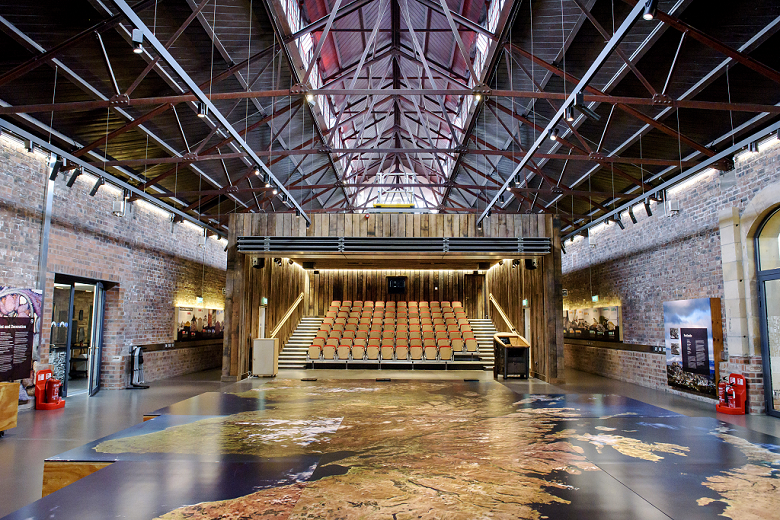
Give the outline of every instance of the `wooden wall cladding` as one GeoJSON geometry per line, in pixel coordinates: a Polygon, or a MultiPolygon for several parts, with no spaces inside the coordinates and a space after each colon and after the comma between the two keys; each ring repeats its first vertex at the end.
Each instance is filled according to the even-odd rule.
{"type": "MultiPolygon", "coordinates": [[[[531,371],[534,376],[552,383],[563,381],[564,373],[562,321],[561,260],[560,237],[560,218],[547,215],[546,229],[551,229],[553,238],[553,253],[537,258],[538,265],[537,269],[527,270],[523,262],[513,270],[509,261],[489,269],[487,276],[488,292],[493,295],[520,334],[524,334],[525,327],[522,300],[529,299],[530,313],[531,371]]],[[[492,321],[499,330],[508,332],[508,328],[491,303],[488,308],[492,321]]]]}
{"type": "Polygon", "coordinates": [[[476,223],[477,215],[451,214],[370,214],[368,219],[362,214],[311,214],[312,225],[306,229],[304,218],[295,218],[293,213],[277,214],[257,214],[246,213],[231,215],[231,237],[235,230],[233,222],[241,229],[234,236],[319,236],[424,237],[550,237],[552,232],[550,215],[530,214],[497,214],[486,220],[482,230],[477,229],[476,223]]]}
{"type": "Polygon", "coordinates": [[[332,300],[366,301],[464,301],[464,277],[472,271],[450,270],[345,270],[325,269],[317,271],[308,271],[309,291],[306,301],[306,315],[323,316],[332,300]],[[405,294],[387,294],[387,276],[403,276],[407,278],[405,294]]]}

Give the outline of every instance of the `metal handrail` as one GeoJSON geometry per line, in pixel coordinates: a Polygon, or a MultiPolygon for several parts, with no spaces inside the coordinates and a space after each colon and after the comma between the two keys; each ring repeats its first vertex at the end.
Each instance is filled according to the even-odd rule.
{"type": "Polygon", "coordinates": [[[297,306],[302,302],[304,297],[304,293],[302,291],[296,300],[293,304],[292,304],[283,317],[269,336],[269,338],[274,338],[281,329],[285,323],[290,317],[294,311],[297,306]]]}
{"type": "Polygon", "coordinates": [[[517,330],[509,319],[500,305],[492,294],[493,293],[489,293],[489,300],[495,307],[499,314],[507,325],[512,333],[518,334],[517,330]]]}

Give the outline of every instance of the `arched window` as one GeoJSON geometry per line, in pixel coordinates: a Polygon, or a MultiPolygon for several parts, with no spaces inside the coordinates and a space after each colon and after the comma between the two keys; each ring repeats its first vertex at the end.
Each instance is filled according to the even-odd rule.
{"type": "Polygon", "coordinates": [[[758,273],[759,299],[761,314],[761,338],[765,385],[765,391],[768,413],[780,417],[780,208],[778,208],[763,222],[756,236],[755,244],[758,273]]]}

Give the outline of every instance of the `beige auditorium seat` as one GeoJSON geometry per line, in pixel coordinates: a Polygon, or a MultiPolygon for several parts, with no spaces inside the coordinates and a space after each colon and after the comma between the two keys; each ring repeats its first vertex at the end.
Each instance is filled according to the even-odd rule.
{"type": "Polygon", "coordinates": [[[409,350],[408,345],[408,341],[404,338],[399,338],[396,340],[395,351],[396,359],[401,360],[408,360],[408,352],[409,350]]]}
{"type": "Polygon", "coordinates": [[[478,344],[476,340],[474,339],[466,339],[465,342],[467,352],[476,352],[478,349],[478,344]]]}
{"type": "Polygon", "coordinates": [[[366,349],[366,339],[356,339],[353,344],[352,349],[352,360],[361,360],[364,358],[366,349]]]}
{"type": "Polygon", "coordinates": [[[421,343],[417,340],[410,343],[409,352],[412,360],[421,360],[423,353],[423,348],[421,343]]]}
{"type": "Polygon", "coordinates": [[[338,349],[339,341],[337,340],[329,339],[325,346],[324,345],[322,353],[323,359],[330,360],[335,358],[337,347],[338,349]]]}
{"type": "Polygon", "coordinates": [[[308,355],[309,359],[320,359],[325,340],[322,338],[315,338],[308,350],[308,355]]]}
{"type": "Polygon", "coordinates": [[[392,360],[394,355],[394,341],[391,339],[383,339],[381,346],[381,360],[392,360]]]}
{"type": "Polygon", "coordinates": [[[437,356],[437,348],[435,340],[431,339],[425,339],[423,343],[425,359],[428,360],[435,360],[437,356]]]}
{"type": "Polygon", "coordinates": [[[380,348],[379,344],[379,340],[374,338],[370,338],[366,350],[366,358],[370,360],[377,360],[379,356],[380,348]]]}
{"type": "Polygon", "coordinates": [[[453,351],[456,352],[463,352],[464,347],[465,345],[463,340],[461,339],[451,339],[451,346],[453,351]]]}

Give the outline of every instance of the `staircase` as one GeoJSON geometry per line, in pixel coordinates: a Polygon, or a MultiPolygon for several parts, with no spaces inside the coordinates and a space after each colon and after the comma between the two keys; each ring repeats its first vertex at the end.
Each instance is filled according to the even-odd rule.
{"type": "Polygon", "coordinates": [[[492,370],[494,365],[493,335],[498,332],[490,319],[468,319],[471,325],[476,339],[478,343],[478,354],[483,364],[485,370],[492,370]]]}
{"type": "Polygon", "coordinates": [[[286,344],[285,344],[279,357],[278,365],[279,369],[302,369],[306,368],[308,347],[311,345],[323,321],[323,318],[311,317],[304,317],[286,344]]]}

